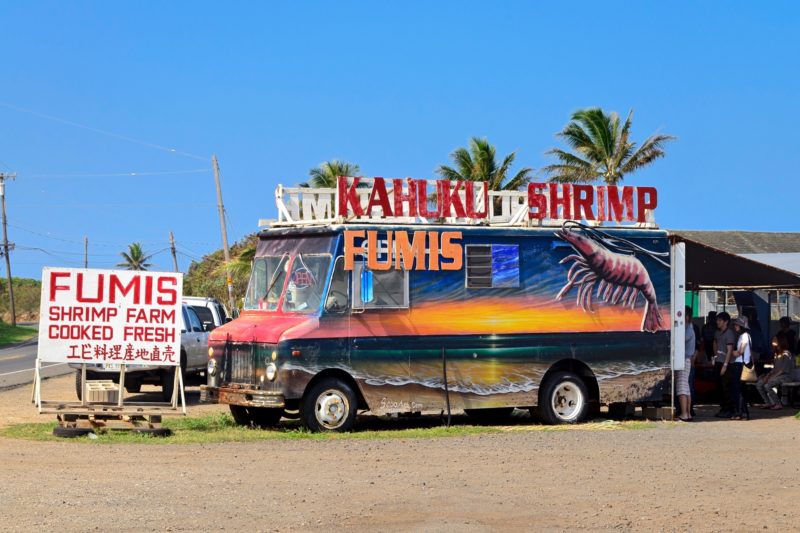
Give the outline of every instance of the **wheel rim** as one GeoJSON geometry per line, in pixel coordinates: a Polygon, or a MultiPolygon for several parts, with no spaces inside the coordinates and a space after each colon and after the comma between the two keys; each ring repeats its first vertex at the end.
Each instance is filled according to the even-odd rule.
{"type": "Polygon", "coordinates": [[[565,381],[558,385],[552,394],[551,405],[554,412],[559,419],[565,421],[571,421],[577,418],[583,409],[584,401],[584,397],[578,385],[571,381],[565,381]]]}
{"type": "Polygon", "coordinates": [[[339,391],[334,389],[329,389],[318,396],[316,403],[315,414],[317,420],[321,426],[327,429],[335,429],[341,426],[345,421],[349,412],[349,403],[345,395],[339,391]]]}

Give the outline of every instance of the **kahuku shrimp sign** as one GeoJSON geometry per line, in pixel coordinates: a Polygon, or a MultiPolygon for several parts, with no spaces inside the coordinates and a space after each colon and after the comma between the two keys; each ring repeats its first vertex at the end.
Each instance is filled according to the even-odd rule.
{"type": "Polygon", "coordinates": [[[43,271],[42,282],[38,352],[40,361],[116,365],[123,364],[154,365],[178,365],[180,357],[182,273],[56,268],[45,267],[43,271]]]}
{"type": "MultiPolygon", "coordinates": [[[[455,217],[479,222],[489,217],[491,206],[488,188],[486,182],[466,182],[445,180],[365,178],[353,177],[339,177],[337,183],[337,215],[345,219],[364,218],[422,217],[428,219],[455,217]]],[[[529,183],[527,190],[528,219],[533,220],[555,219],[562,220],[583,220],[591,222],[646,222],[648,213],[657,207],[657,190],[652,187],[544,183],[529,183]]]]}

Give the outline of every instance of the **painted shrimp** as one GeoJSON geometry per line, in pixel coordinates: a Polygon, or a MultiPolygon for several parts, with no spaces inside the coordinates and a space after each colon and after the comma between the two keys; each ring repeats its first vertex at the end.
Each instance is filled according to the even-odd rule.
{"type": "Polygon", "coordinates": [[[634,256],[613,252],[598,242],[582,234],[578,225],[572,226],[565,225],[555,235],[569,243],[577,253],[569,255],[560,261],[561,264],[574,260],[568,272],[566,284],[557,295],[555,299],[560,301],[574,285],[578,287],[576,304],[585,311],[594,312],[592,305],[592,291],[597,285],[597,297],[612,305],[618,304],[634,308],[640,292],[646,301],[641,330],[654,333],[663,327],[663,321],[659,311],[654,287],[647,271],[641,261],[634,256]]]}

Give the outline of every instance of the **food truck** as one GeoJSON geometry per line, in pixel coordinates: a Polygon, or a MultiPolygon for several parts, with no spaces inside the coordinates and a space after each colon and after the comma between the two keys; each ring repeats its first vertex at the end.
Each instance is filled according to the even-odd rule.
{"type": "Polygon", "coordinates": [[[209,340],[208,382],[202,392],[204,401],[228,403],[236,422],[265,428],[276,424],[285,413],[298,412],[304,426],[314,431],[345,431],[352,428],[358,411],[376,414],[442,413],[446,408],[487,419],[509,414],[515,408],[534,409],[548,423],[575,423],[598,411],[601,404],[659,401],[670,391],[672,370],[683,368],[683,261],[680,243],[675,243],[651,221],[658,197],[654,188],[543,184],[530,184],[527,191],[489,192],[484,183],[340,177],[337,189],[277,189],[279,220],[260,233],[242,313],[237,319],[212,331],[209,340]]]}

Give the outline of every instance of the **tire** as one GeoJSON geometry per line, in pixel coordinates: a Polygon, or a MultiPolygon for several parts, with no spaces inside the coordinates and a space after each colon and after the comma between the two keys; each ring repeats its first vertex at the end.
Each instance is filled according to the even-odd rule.
{"type": "Polygon", "coordinates": [[[284,409],[283,417],[288,419],[295,420],[299,419],[301,415],[299,410],[295,409],[296,410],[288,410],[284,409]]]}
{"type": "Polygon", "coordinates": [[[466,409],[465,412],[469,417],[483,423],[488,423],[502,421],[508,419],[514,410],[514,407],[502,407],[500,408],[466,409]]]}
{"type": "MultiPolygon", "coordinates": [[[[175,380],[175,367],[168,367],[162,372],[161,377],[162,397],[165,402],[171,402],[174,390],[175,380]]],[[[181,351],[180,363],[180,367],[184,385],[185,387],[186,379],[186,370],[187,362],[185,353],[181,351]]]]}
{"type": "Polygon", "coordinates": [[[68,438],[73,438],[85,436],[94,432],[91,428],[82,428],[68,427],[56,426],[53,430],[52,434],[57,437],[68,438]]]}
{"type": "Polygon", "coordinates": [[[283,409],[277,408],[264,408],[250,407],[235,405],[229,405],[232,417],[237,425],[262,429],[275,427],[279,422],[283,414],[283,409]]]}
{"type": "Polygon", "coordinates": [[[311,387],[304,396],[301,411],[301,419],[304,426],[309,430],[315,432],[347,432],[353,428],[358,408],[357,398],[352,388],[339,378],[324,378],[311,387]]]}
{"type": "Polygon", "coordinates": [[[589,410],[589,399],[588,390],[582,378],[571,372],[558,372],[549,377],[540,391],[539,398],[539,413],[544,422],[550,424],[574,424],[584,420],[589,410]]]}

